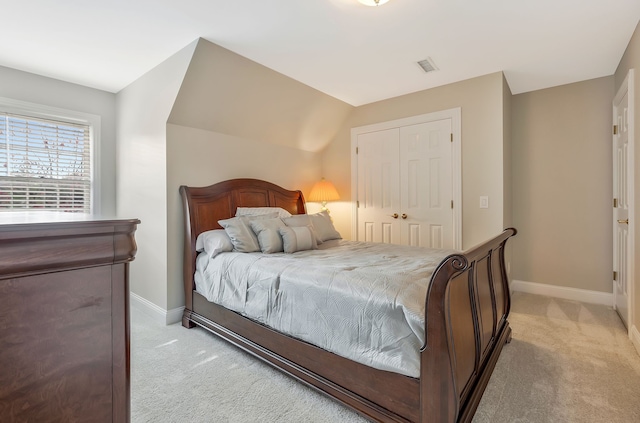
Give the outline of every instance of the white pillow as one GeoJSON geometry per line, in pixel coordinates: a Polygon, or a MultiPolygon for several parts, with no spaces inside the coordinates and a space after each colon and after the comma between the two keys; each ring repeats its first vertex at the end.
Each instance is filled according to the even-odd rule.
{"type": "Polygon", "coordinates": [[[196,251],[201,252],[203,251],[212,258],[222,252],[231,252],[234,247],[230,239],[225,230],[221,229],[206,231],[198,235],[196,242],[196,251]]]}
{"type": "Polygon", "coordinates": [[[335,228],[333,224],[330,216],[327,211],[321,211],[321,212],[309,215],[310,218],[317,236],[322,242],[334,239],[340,239],[342,238],[338,231],[335,228]]]}
{"type": "Polygon", "coordinates": [[[314,232],[311,226],[292,227],[284,226],[286,227],[279,228],[278,231],[282,237],[284,252],[287,253],[294,253],[298,251],[317,249],[317,244],[314,232]]]}
{"type": "Polygon", "coordinates": [[[277,217],[281,218],[290,217],[291,213],[284,209],[279,207],[238,207],[236,212],[236,216],[250,216],[268,214],[278,212],[277,217]]]}
{"type": "Polygon", "coordinates": [[[252,220],[250,223],[251,228],[257,236],[259,245],[262,252],[267,254],[281,252],[283,251],[283,243],[282,238],[278,231],[279,228],[286,227],[283,221],[279,218],[272,219],[266,219],[252,220]]]}
{"type": "Polygon", "coordinates": [[[274,213],[254,216],[241,216],[217,221],[223,227],[230,239],[236,251],[241,252],[254,252],[261,251],[257,237],[251,228],[250,225],[251,220],[258,219],[268,219],[277,217],[277,212],[274,213]]]}
{"type": "Polygon", "coordinates": [[[315,236],[316,236],[316,240],[317,244],[321,244],[323,242],[322,240],[315,231],[314,226],[313,228],[313,223],[309,215],[305,214],[301,214],[297,215],[294,215],[290,217],[282,219],[286,226],[291,227],[299,227],[310,226],[313,231],[315,236]]]}

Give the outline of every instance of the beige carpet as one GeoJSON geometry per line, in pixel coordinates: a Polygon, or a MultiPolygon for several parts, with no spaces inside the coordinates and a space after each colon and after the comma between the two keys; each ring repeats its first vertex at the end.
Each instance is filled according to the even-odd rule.
{"type": "MultiPolygon", "coordinates": [[[[615,312],[607,307],[518,293],[514,293],[510,320],[513,331],[513,342],[505,346],[474,419],[474,423],[527,422],[640,422],[640,360],[615,312]]],[[[213,422],[218,423],[265,422],[292,423],[367,422],[364,418],[322,395],[267,366],[202,329],[184,329],[180,325],[158,326],[140,311],[132,309],[132,405],[132,422],[213,422]]]]}
{"type": "Polygon", "coordinates": [[[504,349],[474,419],[474,423],[529,422],[640,422],[640,358],[632,345],[620,320],[614,311],[607,307],[526,294],[514,293],[510,321],[513,331],[513,340],[504,349]]]}

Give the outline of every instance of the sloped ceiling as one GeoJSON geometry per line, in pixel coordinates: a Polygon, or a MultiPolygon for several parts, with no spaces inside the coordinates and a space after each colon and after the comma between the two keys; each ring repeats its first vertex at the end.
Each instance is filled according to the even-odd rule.
{"type": "Polygon", "coordinates": [[[308,151],[317,152],[324,148],[334,137],[353,107],[341,101],[210,42],[200,38],[168,120],[172,124],[201,129],[308,151]]]}

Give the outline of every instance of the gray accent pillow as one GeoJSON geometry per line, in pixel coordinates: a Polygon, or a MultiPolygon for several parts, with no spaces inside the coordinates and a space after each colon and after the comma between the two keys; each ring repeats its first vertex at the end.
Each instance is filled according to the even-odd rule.
{"type": "Polygon", "coordinates": [[[196,242],[196,251],[200,252],[204,251],[212,258],[222,252],[231,252],[234,247],[230,239],[225,230],[221,229],[206,231],[198,235],[196,242]]]}
{"type": "Polygon", "coordinates": [[[288,217],[292,216],[291,213],[284,209],[279,207],[237,207],[236,212],[236,216],[250,216],[267,214],[271,214],[277,212],[280,218],[288,217]]]}
{"type": "Polygon", "coordinates": [[[316,238],[316,243],[320,245],[323,241],[322,240],[315,231],[312,220],[310,215],[304,214],[300,214],[298,215],[294,215],[290,217],[286,218],[282,218],[282,220],[286,226],[291,227],[300,227],[309,226],[313,231],[316,238]]]}
{"type": "Polygon", "coordinates": [[[277,217],[278,213],[277,212],[269,214],[252,216],[241,216],[223,220],[219,220],[218,223],[222,226],[229,237],[230,238],[235,250],[239,252],[254,252],[261,251],[257,237],[250,226],[250,222],[255,219],[268,219],[277,217]]]}
{"type": "Polygon", "coordinates": [[[342,238],[338,231],[335,228],[333,224],[330,216],[327,211],[321,211],[321,212],[309,215],[310,218],[317,236],[322,242],[334,239],[340,239],[342,238]]]}
{"type": "Polygon", "coordinates": [[[251,228],[257,236],[259,246],[262,252],[268,254],[272,253],[283,252],[283,243],[282,238],[278,231],[278,229],[286,226],[280,218],[274,218],[272,219],[268,219],[252,220],[250,223],[251,228]]]}
{"type": "Polygon", "coordinates": [[[311,226],[300,226],[292,227],[286,226],[278,229],[279,234],[282,236],[284,252],[287,253],[294,253],[298,251],[317,249],[316,236],[311,226]]]}

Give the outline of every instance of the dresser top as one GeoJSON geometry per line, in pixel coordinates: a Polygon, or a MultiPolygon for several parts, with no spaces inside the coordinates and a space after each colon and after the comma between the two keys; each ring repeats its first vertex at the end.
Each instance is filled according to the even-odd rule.
{"type": "Polygon", "coordinates": [[[43,213],[0,213],[0,280],[20,276],[79,268],[98,266],[129,262],[133,260],[137,249],[134,236],[139,219],[118,219],[70,213],[43,213]]]}
{"type": "Polygon", "coordinates": [[[76,213],[49,211],[30,211],[28,212],[0,212],[0,231],[5,230],[15,230],[15,225],[26,225],[45,226],[65,224],[91,223],[96,224],[118,224],[127,223],[138,224],[141,222],[137,219],[127,219],[108,216],[80,213],[76,213]]]}

